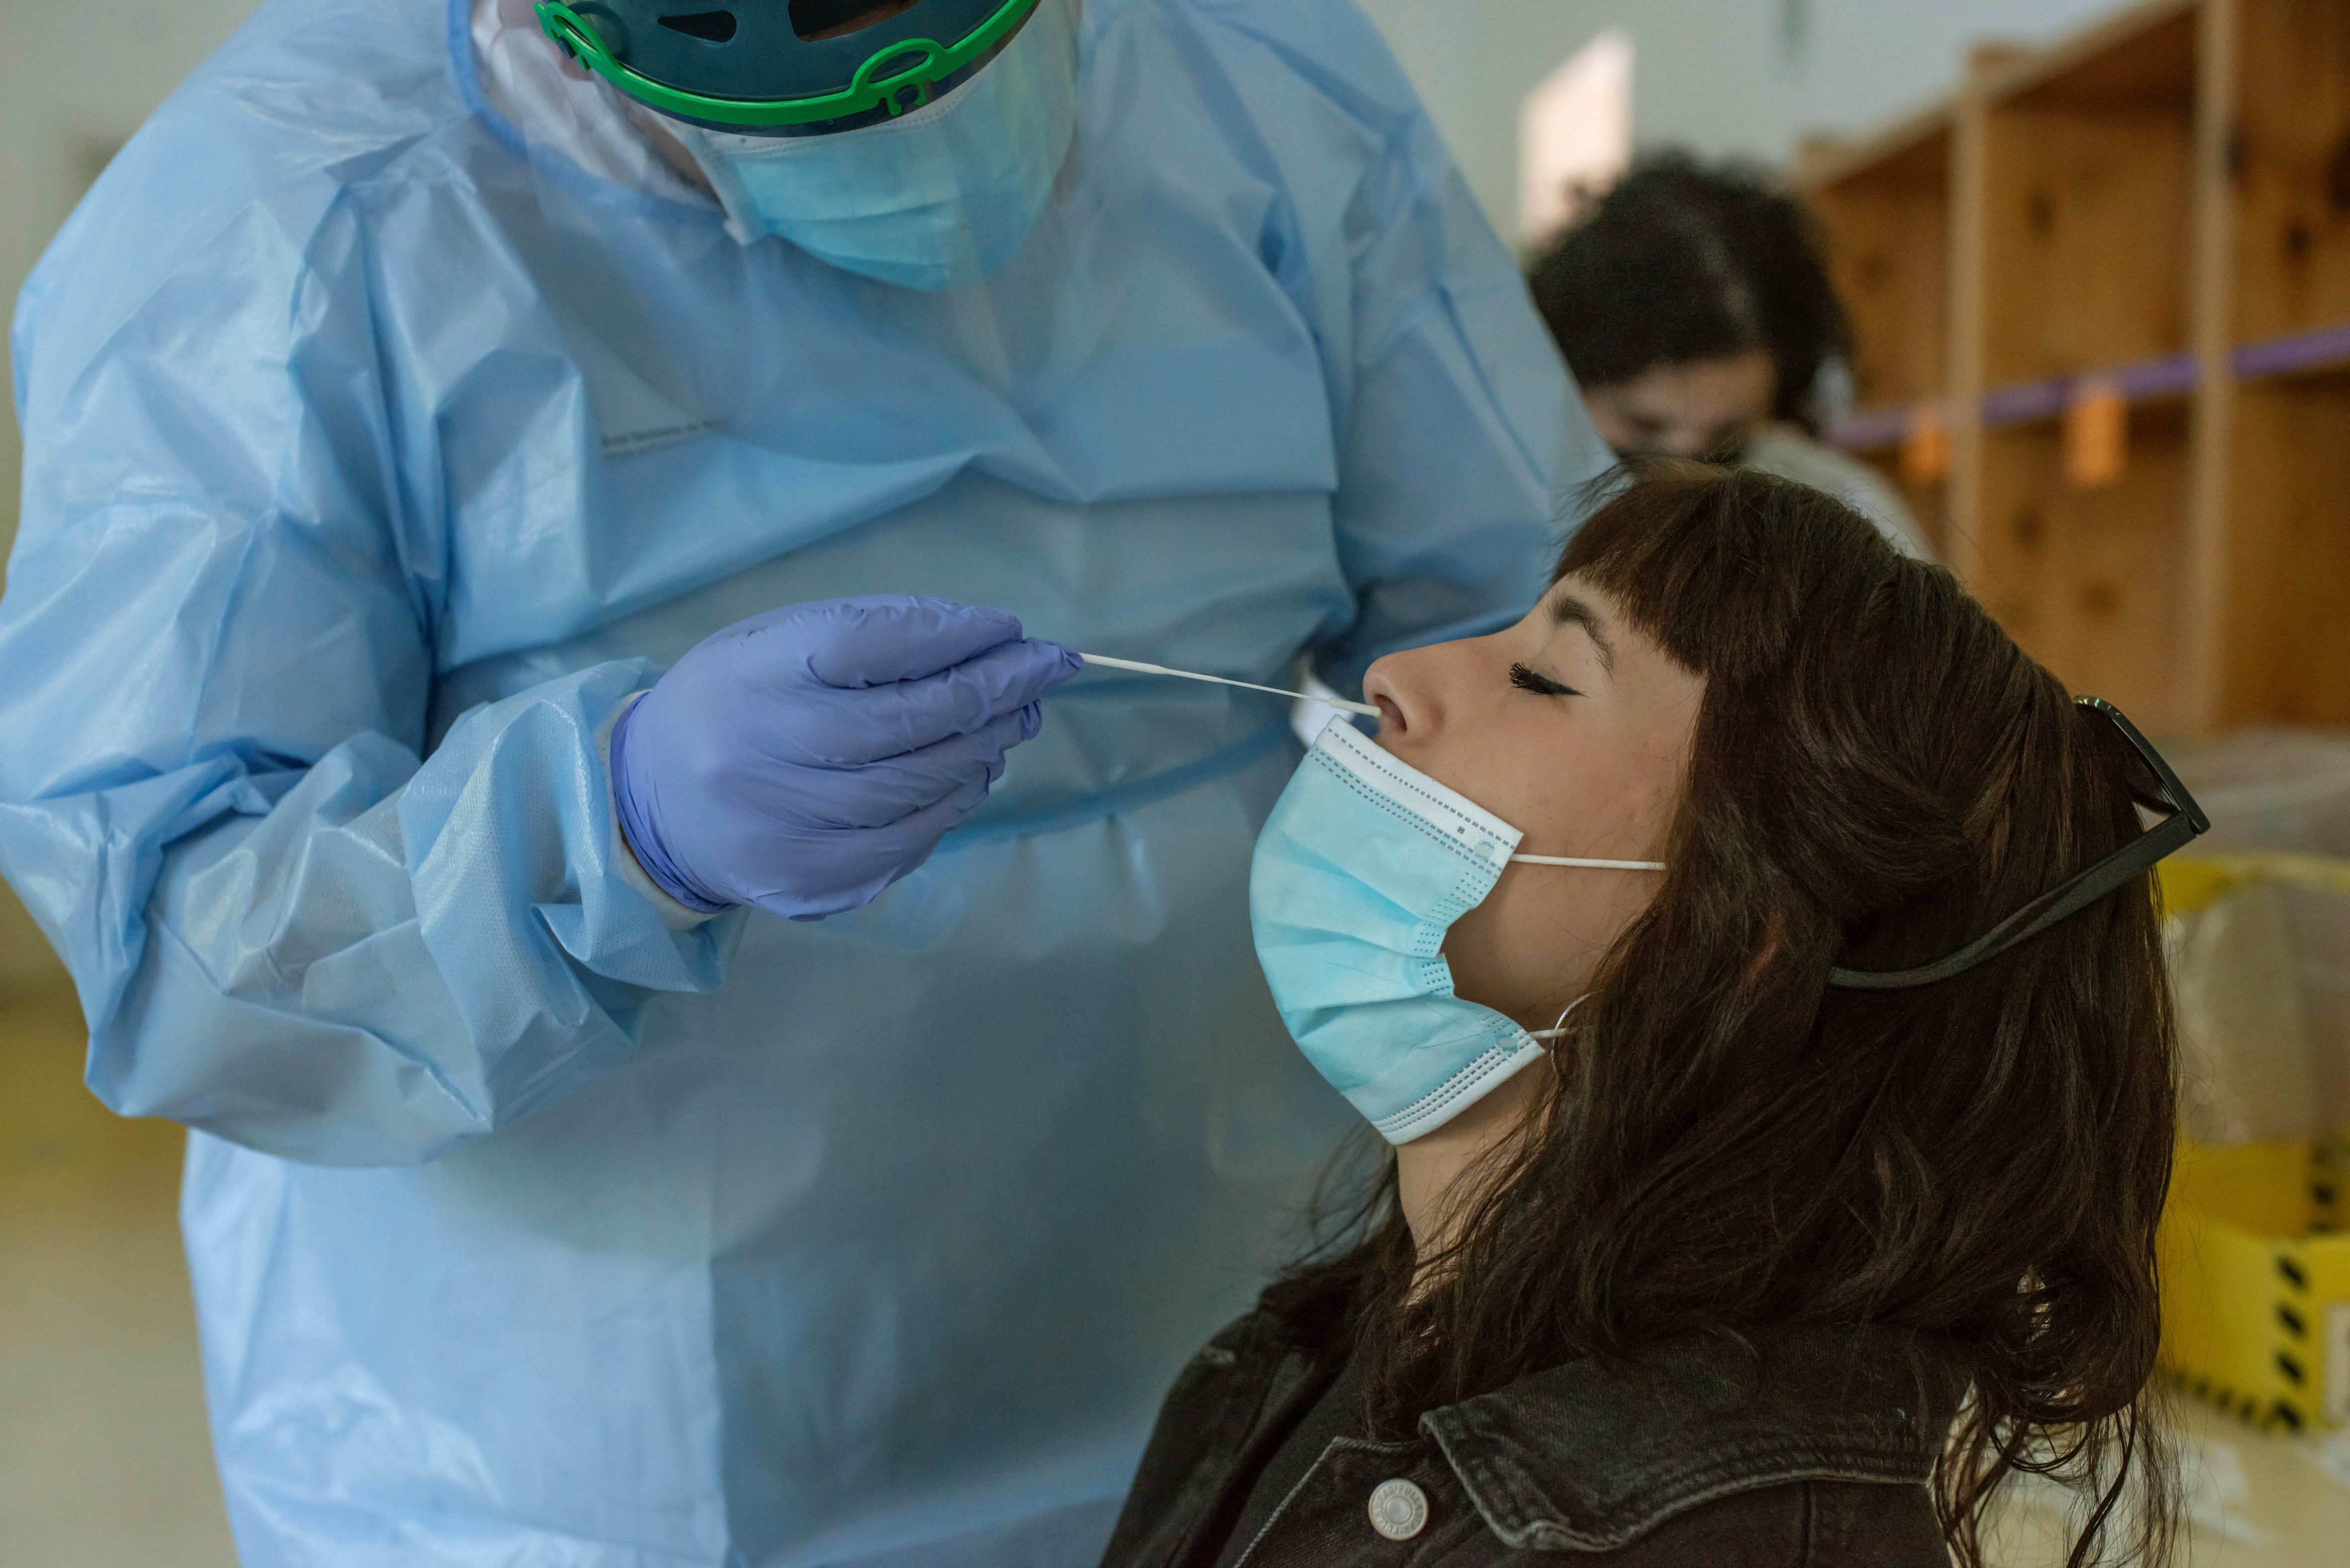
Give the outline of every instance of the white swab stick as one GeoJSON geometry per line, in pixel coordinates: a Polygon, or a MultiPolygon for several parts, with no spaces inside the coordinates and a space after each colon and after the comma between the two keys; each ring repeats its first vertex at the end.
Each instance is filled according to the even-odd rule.
{"type": "Polygon", "coordinates": [[[1531,855],[1513,855],[1510,857],[1513,862],[1560,867],[1622,870],[1663,871],[1666,864],[1659,862],[1553,857],[1531,855]]]}
{"type": "Polygon", "coordinates": [[[1322,697],[1199,673],[1184,671],[1153,664],[1090,654],[1079,654],[1085,664],[1219,684],[1321,703],[1348,711],[1378,718],[1380,712],[1375,706],[1332,697],[1322,697]]]}

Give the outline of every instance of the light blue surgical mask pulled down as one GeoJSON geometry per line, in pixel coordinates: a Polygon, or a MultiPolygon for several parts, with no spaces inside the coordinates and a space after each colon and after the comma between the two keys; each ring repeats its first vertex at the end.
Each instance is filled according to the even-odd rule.
{"type": "Polygon", "coordinates": [[[718,132],[680,122],[673,128],[705,174],[727,214],[729,231],[743,243],[777,235],[832,265],[883,282],[933,292],[990,276],[1020,250],[1045,207],[1073,139],[1077,111],[1078,51],[1076,0],[1046,0],[1001,53],[949,96],[886,123],[827,135],[763,136],[718,132]]]}
{"type": "Polygon", "coordinates": [[[1451,926],[1486,898],[1510,862],[1636,871],[1662,870],[1662,863],[1516,855],[1521,831],[1381,749],[1342,718],[1326,727],[1276,804],[1258,839],[1250,876],[1252,920],[1257,953],[1284,1021],[1310,1062],[1392,1143],[1405,1143],[1438,1127],[1545,1053],[1540,1042],[1558,1031],[1531,1032],[1492,1008],[1458,998],[1441,947],[1451,926]]]}

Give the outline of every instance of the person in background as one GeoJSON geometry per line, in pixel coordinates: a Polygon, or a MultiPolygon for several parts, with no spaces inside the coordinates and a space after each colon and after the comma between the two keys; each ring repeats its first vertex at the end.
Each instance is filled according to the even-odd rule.
{"type": "Polygon", "coordinates": [[[1931,559],[1930,543],[1898,493],[1877,471],[1818,440],[1846,373],[1850,335],[1809,210],[1761,167],[1732,161],[1708,165],[1672,151],[1645,158],[1533,259],[1529,277],[1538,308],[1579,383],[1593,425],[1617,454],[1662,453],[1743,466],[1791,479],[1830,493],[1864,514],[1906,553],[1931,559]]]}

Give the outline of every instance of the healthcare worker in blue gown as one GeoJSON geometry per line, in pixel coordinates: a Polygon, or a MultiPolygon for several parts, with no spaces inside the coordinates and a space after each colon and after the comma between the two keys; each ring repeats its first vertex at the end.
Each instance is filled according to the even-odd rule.
{"type": "Polygon", "coordinates": [[[1603,459],[1561,434],[1576,402],[1517,278],[1396,66],[1350,0],[271,0],[120,154],[33,275],[14,323],[26,502],[0,615],[0,857],[79,983],[92,1087],[114,1109],[191,1127],[183,1204],[218,1463],[246,1564],[1080,1564],[1098,1552],[1163,1387],[1201,1337],[1248,1299],[1301,1191],[1351,1116],[1289,1045],[1253,961],[1244,897],[1253,836],[1298,754],[1276,699],[1071,666],[1069,647],[1280,684],[1302,652],[1342,691],[1384,650],[1507,623],[1539,589],[1563,491],[1603,459]]]}

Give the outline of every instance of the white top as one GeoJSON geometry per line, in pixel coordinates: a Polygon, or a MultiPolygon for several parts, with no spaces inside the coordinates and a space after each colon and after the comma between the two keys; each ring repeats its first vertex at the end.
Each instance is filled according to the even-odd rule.
{"type": "Polygon", "coordinates": [[[1828,493],[1870,520],[1894,546],[1920,560],[1932,561],[1936,557],[1925,534],[1897,490],[1877,470],[1845,452],[1816,441],[1794,425],[1773,422],[1760,428],[1749,442],[1741,466],[1811,486],[1828,493]]]}

